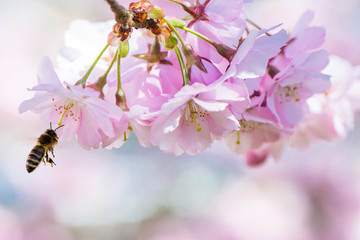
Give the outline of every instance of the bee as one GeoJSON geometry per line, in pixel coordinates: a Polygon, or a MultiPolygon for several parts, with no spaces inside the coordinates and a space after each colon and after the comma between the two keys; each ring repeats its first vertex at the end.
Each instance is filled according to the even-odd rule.
{"type": "Polygon", "coordinates": [[[54,161],[50,158],[48,152],[51,152],[52,156],[55,157],[53,151],[54,146],[56,145],[58,141],[58,137],[56,133],[56,130],[64,126],[65,125],[62,125],[53,130],[52,126],[50,122],[50,129],[48,129],[39,137],[37,141],[37,145],[32,149],[27,159],[26,164],[26,169],[28,173],[30,173],[36,169],[42,160],[44,164],[47,162],[51,164],[51,166],[56,165],[54,161]]]}

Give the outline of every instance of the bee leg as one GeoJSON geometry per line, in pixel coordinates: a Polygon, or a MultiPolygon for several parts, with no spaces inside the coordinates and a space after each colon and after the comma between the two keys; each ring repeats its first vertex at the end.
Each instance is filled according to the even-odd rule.
{"type": "Polygon", "coordinates": [[[50,147],[49,150],[51,153],[53,157],[55,157],[53,151],[53,147],[50,147]]]}
{"type": "Polygon", "coordinates": [[[53,166],[57,164],[55,163],[50,157],[48,161],[51,165],[52,168],[53,166]]]}
{"type": "Polygon", "coordinates": [[[48,153],[46,152],[44,157],[43,160],[45,166],[47,161],[48,162],[49,162],[48,158],[49,159],[48,153]]]}
{"type": "MultiPolygon", "coordinates": [[[[51,164],[51,168],[52,167],[55,165],[56,165],[54,161],[50,158],[48,157],[48,153],[46,153],[47,159],[46,161],[51,164]]],[[[48,151],[50,151],[53,157],[55,157],[53,152],[53,148],[51,146],[48,151]]]]}

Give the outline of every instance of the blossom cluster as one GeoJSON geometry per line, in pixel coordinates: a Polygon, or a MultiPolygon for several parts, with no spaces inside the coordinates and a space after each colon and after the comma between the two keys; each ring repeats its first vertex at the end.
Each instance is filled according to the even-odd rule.
{"type": "Polygon", "coordinates": [[[20,113],[30,110],[44,115],[50,122],[65,126],[58,130],[61,140],[76,138],[79,144],[86,149],[102,147],[110,148],[122,146],[129,136],[130,131],[134,132],[142,146],[158,146],[162,151],[175,154],[197,154],[208,148],[216,141],[223,141],[234,153],[246,155],[247,164],[254,165],[264,162],[269,156],[276,157],[287,143],[294,147],[304,148],[317,140],[332,140],[344,137],[352,125],[359,98],[359,71],[343,60],[336,57],[329,58],[327,51],[321,48],[325,40],[325,28],[310,25],[314,14],[310,11],[304,13],[292,30],[288,31],[281,28],[281,24],[267,28],[261,28],[247,17],[243,8],[245,4],[251,4],[251,0],[196,0],[182,1],[170,0],[163,5],[146,0],[131,3],[127,10],[115,1],[108,1],[116,17],[109,22],[91,23],[85,20],[75,20],[65,35],[65,48],[60,52],[56,70],[48,57],[40,61],[38,72],[38,85],[29,90],[35,91],[34,97],[23,102],[19,108],[20,113]],[[176,17],[166,14],[174,9],[179,9],[176,17]]]}

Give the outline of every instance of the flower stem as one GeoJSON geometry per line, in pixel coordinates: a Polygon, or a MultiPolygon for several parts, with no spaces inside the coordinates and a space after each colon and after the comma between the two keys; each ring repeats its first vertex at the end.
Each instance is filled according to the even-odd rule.
{"type": "MultiPolygon", "coordinates": [[[[184,85],[189,85],[189,81],[185,66],[184,61],[181,54],[180,50],[177,45],[174,48],[174,50],[178,59],[180,66],[184,83],[184,85]]],[[[164,20],[172,30],[180,41],[183,47],[184,45],[185,47],[185,43],[184,41],[171,23],[164,18],[164,20]]]]}
{"type": "Polygon", "coordinates": [[[189,81],[185,66],[181,53],[177,45],[174,48],[174,50],[178,59],[181,70],[184,83],[184,85],[189,85],[189,81]]]}
{"type": "Polygon", "coordinates": [[[186,27],[180,27],[180,29],[181,29],[195,35],[196,36],[202,39],[212,45],[221,56],[225,58],[230,62],[235,54],[236,52],[237,51],[233,49],[224,44],[220,44],[213,41],[207,37],[193,30],[186,27]]]}
{"type": "Polygon", "coordinates": [[[214,42],[207,37],[203,35],[198,32],[195,31],[191,29],[186,27],[182,27],[181,29],[192,34],[193,34],[198,37],[204,40],[209,43],[209,44],[214,45],[214,42]]]}
{"type": "Polygon", "coordinates": [[[121,67],[121,56],[120,52],[117,56],[117,86],[118,90],[122,90],[121,85],[121,71],[120,73],[121,67]]]}
{"type": "Polygon", "coordinates": [[[117,58],[118,53],[118,49],[115,53],[113,58],[109,66],[103,75],[100,77],[98,79],[94,85],[91,86],[96,90],[100,92],[100,98],[104,99],[103,98],[104,96],[103,92],[103,89],[106,83],[107,79],[107,77],[114,63],[117,58]]]}
{"type": "Polygon", "coordinates": [[[78,81],[77,81],[75,85],[81,85],[84,89],[87,80],[90,74],[99,60],[106,50],[108,48],[109,44],[107,44],[100,53],[97,57],[84,76],[78,81]]]}
{"type": "Polygon", "coordinates": [[[126,103],[126,99],[124,91],[122,90],[121,81],[121,71],[120,73],[121,67],[121,56],[122,56],[120,44],[117,51],[118,52],[117,57],[117,90],[115,94],[116,104],[118,106],[124,111],[128,111],[129,110],[126,103]]]}
{"type": "Polygon", "coordinates": [[[119,49],[117,49],[111,62],[108,68],[104,74],[103,76],[106,80],[106,78],[110,71],[115,61],[118,57],[119,53],[118,55],[119,49]]]}
{"type": "MultiPolygon", "coordinates": [[[[262,30],[262,28],[254,22],[248,19],[246,19],[247,22],[252,25],[259,30],[262,30]]],[[[264,33],[268,36],[270,36],[272,35],[268,33],[264,33]]]]}
{"type": "Polygon", "coordinates": [[[175,34],[180,41],[183,47],[185,44],[185,43],[181,36],[180,35],[175,28],[167,19],[163,18],[163,19],[175,34]]]}

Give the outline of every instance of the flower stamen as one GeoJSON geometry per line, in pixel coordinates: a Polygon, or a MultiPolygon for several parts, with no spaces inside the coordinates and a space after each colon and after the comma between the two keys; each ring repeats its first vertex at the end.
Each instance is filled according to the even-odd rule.
{"type": "MultiPolygon", "coordinates": [[[[71,117],[75,122],[81,118],[77,116],[76,111],[73,110],[74,106],[76,106],[76,105],[74,100],[69,100],[68,98],[68,104],[63,104],[65,105],[58,106],[55,104],[54,103],[55,110],[61,117],[58,124],[56,125],[61,126],[65,116],[65,118],[71,117]]],[[[52,101],[55,101],[54,97],[53,99],[52,97],[52,101]]]]}
{"type": "Polygon", "coordinates": [[[239,132],[241,131],[243,133],[251,133],[254,129],[257,124],[258,126],[258,123],[254,121],[248,121],[244,119],[240,119],[242,120],[239,120],[240,128],[239,132]]]}
{"type": "MultiPolygon", "coordinates": [[[[59,126],[63,125],[62,124],[63,119],[65,115],[65,114],[69,108],[70,103],[69,105],[63,107],[64,109],[64,110],[61,117],[59,122],[58,125],[59,126]]],[[[60,113],[61,115],[61,110],[60,113]]],[[[66,117],[68,116],[67,114],[66,117]]]]}
{"type": "Polygon", "coordinates": [[[201,131],[201,127],[200,126],[197,122],[196,120],[198,116],[199,111],[198,113],[196,106],[195,107],[192,101],[188,102],[188,103],[190,114],[191,122],[195,124],[196,128],[196,129],[199,133],[201,131]]]}
{"type": "Polygon", "coordinates": [[[189,127],[189,123],[194,123],[196,127],[196,131],[200,132],[202,130],[200,124],[200,122],[203,122],[205,117],[210,115],[210,113],[203,109],[191,100],[187,103],[188,105],[188,107],[186,111],[186,122],[189,127]],[[199,119],[200,120],[202,121],[199,122],[199,119]]]}
{"type": "Polygon", "coordinates": [[[240,144],[240,131],[237,131],[237,139],[236,144],[240,144]]]}
{"type": "Polygon", "coordinates": [[[290,90],[292,89],[288,86],[284,87],[287,89],[295,100],[297,103],[299,100],[299,99],[295,94],[293,90],[290,90]]]}

